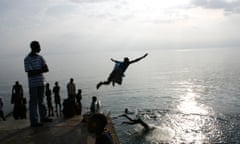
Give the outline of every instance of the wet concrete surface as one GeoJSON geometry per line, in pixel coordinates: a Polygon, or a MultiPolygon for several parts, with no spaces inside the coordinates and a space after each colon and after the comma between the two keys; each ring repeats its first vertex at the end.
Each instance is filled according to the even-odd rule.
{"type": "MultiPolygon", "coordinates": [[[[30,127],[30,123],[28,119],[24,120],[21,120],[7,119],[7,121],[0,121],[0,143],[3,144],[93,144],[95,143],[95,139],[94,135],[88,133],[87,126],[87,124],[81,122],[82,118],[82,116],[78,115],[68,119],[59,118],[55,118],[54,117],[53,122],[46,123],[41,127],[33,127],[35,128],[30,127]]],[[[119,141],[113,125],[110,118],[108,119],[109,123],[107,126],[107,128],[111,133],[115,144],[119,144],[119,141]]]]}

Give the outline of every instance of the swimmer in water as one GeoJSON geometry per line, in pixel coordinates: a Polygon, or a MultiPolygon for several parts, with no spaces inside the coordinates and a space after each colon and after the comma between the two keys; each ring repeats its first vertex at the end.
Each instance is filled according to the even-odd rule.
{"type": "Polygon", "coordinates": [[[150,129],[149,125],[147,124],[142,120],[140,118],[134,119],[131,118],[125,114],[122,115],[122,116],[127,118],[129,121],[127,122],[122,122],[122,124],[127,124],[132,125],[139,124],[143,126],[146,131],[149,131],[150,129]]]}

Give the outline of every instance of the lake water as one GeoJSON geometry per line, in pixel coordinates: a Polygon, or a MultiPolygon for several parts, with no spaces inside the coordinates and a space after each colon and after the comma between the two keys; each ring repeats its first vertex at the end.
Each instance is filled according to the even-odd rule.
{"type": "MultiPolygon", "coordinates": [[[[66,85],[71,77],[73,77],[78,88],[83,89],[83,99],[84,111],[88,111],[92,96],[95,95],[102,101],[104,111],[111,111],[111,116],[114,117],[123,114],[125,107],[139,116],[153,128],[148,132],[144,132],[140,125],[122,125],[121,123],[128,120],[122,117],[113,120],[119,137],[122,144],[146,144],[169,143],[240,143],[240,49],[217,49],[190,49],[168,50],[154,50],[148,51],[149,55],[146,59],[130,66],[125,74],[122,86],[103,86],[97,91],[95,87],[98,82],[106,79],[114,66],[110,59],[113,58],[120,60],[127,55],[130,59],[143,55],[146,51],[102,52],[87,52],[71,54],[42,54],[45,58],[49,66],[50,72],[45,76],[52,86],[55,81],[60,81],[62,99],[66,97],[66,85]]],[[[25,95],[28,99],[27,78],[23,68],[23,57],[5,58],[1,59],[0,96],[2,96],[5,102],[5,113],[10,112],[12,108],[10,104],[11,88],[17,79],[22,83],[25,91],[25,95]]],[[[129,115],[134,118],[134,115],[129,115]]]]}

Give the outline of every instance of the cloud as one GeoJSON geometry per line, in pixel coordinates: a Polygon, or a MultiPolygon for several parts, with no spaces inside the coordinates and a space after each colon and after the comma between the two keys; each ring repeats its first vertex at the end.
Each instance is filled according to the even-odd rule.
{"type": "Polygon", "coordinates": [[[47,9],[45,15],[54,17],[58,17],[71,14],[75,14],[77,11],[78,7],[72,4],[66,3],[58,3],[60,4],[49,6],[47,9]]]}
{"type": "Polygon", "coordinates": [[[111,0],[70,0],[71,2],[78,3],[99,3],[109,1],[113,1],[111,0]]]}
{"type": "Polygon", "coordinates": [[[222,9],[226,12],[235,13],[240,13],[240,1],[238,0],[192,0],[192,4],[195,6],[200,7],[211,9],[222,9]]]}

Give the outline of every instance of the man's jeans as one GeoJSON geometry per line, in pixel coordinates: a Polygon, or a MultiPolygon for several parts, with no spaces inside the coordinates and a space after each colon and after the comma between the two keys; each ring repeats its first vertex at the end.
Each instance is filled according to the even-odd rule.
{"type": "Polygon", "coordinates": [[[43,102],[44,98],[44,86],[39,86],[41,87],[34,87],[30,88],[30,98],[29,105],[30,115],[30,119],[31,125],[34,125],[39,122],[39,119],[38,114],[39,112],[40,118],[41,123],[46,117],[46,108],[43,102]]]}

